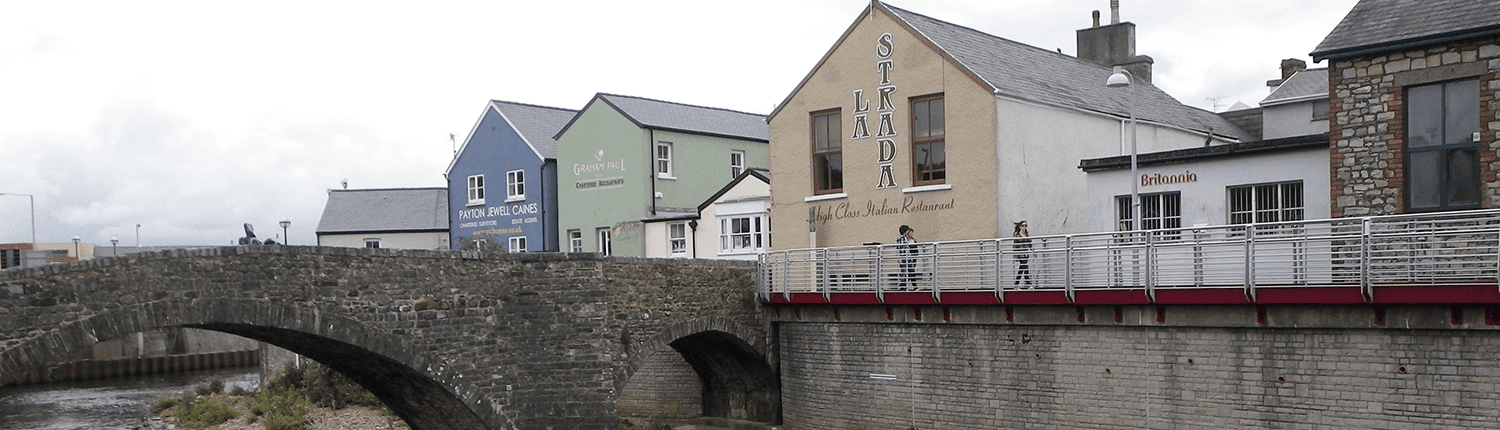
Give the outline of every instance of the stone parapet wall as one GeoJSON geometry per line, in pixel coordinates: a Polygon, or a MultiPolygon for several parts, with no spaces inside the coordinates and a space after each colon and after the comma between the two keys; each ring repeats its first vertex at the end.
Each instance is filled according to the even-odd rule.
{"type": "Polygon", "coordinates": [[[1406,107],[1404,103],[1406,87],[1455,79],[1478,77],[1480,93],[1480,155],[1481,207],[1486,208],[1500,207],[1500,181],[1495,176],[1500,170],[1500,115],[1500,46],[1493,36],[1351,58],[1330,59],[1330,145],[1332,214],[1336,217],[1388,215],[1406,213],[1406,107]]]}
{"type": "MultiPolygon", "coordinates": [[[[616,404],[635,372],[681,379],[684,357],[637,360],[673,350],[668,345],[701,331],[724,333],[761,361],[770,342],[753,286],[755,262],[621,258],[585,254],[527,253],[487,255],[467,252],[268,246],[243,246],[137,254],[0,273],[0,385],[41,366],[84,351],[98,341],[165,327],[189,327],[228,333],[270,343],[303,355],[358,380],[416,428],[549,428],[610,429],[616,424],[616,404]]],[[[631,407],[650,409],[652,404],[636,402],[631,407]]]]}

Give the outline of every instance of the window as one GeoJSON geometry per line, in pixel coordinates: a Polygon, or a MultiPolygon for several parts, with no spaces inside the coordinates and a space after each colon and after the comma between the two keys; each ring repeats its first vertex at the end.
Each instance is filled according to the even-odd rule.
{"type": "MultiPolygon", "coordinates": [[[[1141,220],[1145,230],[1181,228],[1181,192],[1167,192],[1169,193],[1140,194],[1141,212],[1141,220]]],[[[1117,227],[1119,231],[1128,231],[1133,230],[1133,219],[1130,201],[1132,196],[1126,195],[1116,197],[1117,227]]]]}
{"type": "Polygon", "coordinates": [[[670,252],[672,256],[682,256],[686,254],[687,250],[687,227],[686,223],[672,223],[668,225],[668,239],[670,252]]]}
{"type": "Polygon", "coordinates": [[[765,230],[762,216],[755,215],[720,218],[720,253],[752,252],[762,250],[770,244],[768,234],[765,230]]]}
{"type": "Polygon", "coordinates": [[[657,176],[660,178],[673,178],[672,153],[672,144],[669,142],[658,142],[656,146],[656,162],[657,176]]]}
{"type": "Polygon", "coordinates": [[[526,236],[513,236],[508,239],[508,252],[516,253],[523,252],[527,252],[526,236]]]}
{"type": "Polygon", "coordinates": [[[814,189],[814,194],[828,194],[842,192],[841,120],[838,111],[833,113],[815,114],[812,119],[812,154],[814,189]]]}
{"type": "Polygon", "coordinates": [[[744,160],[745,156],[744,151],[736,150],[732,150],[730,156],[731,178],[736,178],[743,172],[745,164],[744,160]]]}
{"type": "Polygon", "coordinates": [[[1326,121],[1330,119],[1328,111],[1329,107],[1329,101],[1326,99],[1314,102],[1313,106],[1311,121],[1326,121]]]}
{"type": "Polygon", "coordinates": [[[468,205],[482,205],[485,203],[484,182],[484,176],[482,175],[472,175],[467,177],[468,181],[468,205]]]}
{"type": "Polygon", "coordinates": [[[525,182],[523,170],[514,170],[507,172],[507,202],[525,200],[525,182]]]}
{"type": "Polygon", "coordinates": [[[380,248],[380,239],[376,238],[368,238],[364,240],[366,248],[380,248]]]}
{"type": "Polygon", "coordinates": [[[606,255],[612,255],[611,232],[609,228],[596,228],[596,235],[598,240],[597,245],[597,252],[606,255]]]}
{"type": "Polygon", "coordinates": [[[913,137],[912,160],[913,184],[919,186],[945,183],[946,173],[944,99],[940,96],[932,98],[919,99],[912,102],[913,117],[912,121],[913,137]]]}
{"type": "Polygon", "coordinates": [[[568,230],[568,236],[570,252],[582,252],[583,247],[581,235],[581,231],[577,229],[568,230]]]}
{"type": "Polygon", "coordinates": [[[1447,210],[1479,208],[1479,152],[1476,142],[1479,129],[1479,89],[1477,80],[1461,81],[1414,87],[1407,89],[1407,160],[1405,172],[1407,177],[1407,206],[1413,210],[1447,210]]]}
{"type": "Polygon", "coordinates": [[[1303,181],[1282,183],[1236,186],[1228,187],[1229,209],[1229,224],[1240,224],[1285,221],[1297,221],[1303,219],[1303,181]]]}
{"type": "Polygon", "coordinates": [[[21,265],[21,257],[22,251],[19,249],[0,249],[0,269],[18,267],[21,265]]]}

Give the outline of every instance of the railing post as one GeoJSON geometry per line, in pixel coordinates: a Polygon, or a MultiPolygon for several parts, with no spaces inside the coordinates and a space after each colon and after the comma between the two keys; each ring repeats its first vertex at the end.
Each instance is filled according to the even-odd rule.
{"type": "Polygon", "coordinates": [[[1155,270],[1154,245],[1153,234],[1149,231],[1144,232],[1145,238],[1145,243],[1144,250],[1145,254],[1144,263],[1145,264],[1143,276],[1145,291],[1149,300],[1155,302],[1155,289],[1154,278],[1152,275],[1155,270]]]}
{"type": "Polygon", "coordinates": [[[1256,302],[1255,267],[1255,253],[1256,231],[1254,224],[1247,224],[1245,230],[1244,290],[1246,298],[1251,302],[1256,302]]]}
{"type": "Polygon", "coordinates": [[[821,274],[822,294],[826,302],[831,302],[831,280],[832,276],[828,264],[828,254],[826,249],[819,251],[818,261],[821,274]]]}
{"type": "Polygon", "coordinates": [[[769,295],[770,287],[768,283],[768,275],[770,270],[768,266],[769,253],[762,253],[757,258],[756,274],[757,288],[757,296],[763,301],[769,301],[769,295]]]}
{"type": "Polygon", "coordinates": [[[932,289],[932,296],[936,302],[941,303],[941,294],[938,281],[939,270],[938,265],[938,243],[933,243],[931,246],[931,264],[932,272],[930,278],[932,289]]]}
{"type": "Polygon", "coordinates": [[[883,250],[883,246],[879,245],[872,245],[875,253],[875,268],[873,276],[875,276],[873,283],[875,289],[875,293],[879,302],[884,303],[884,277],[882,276],[883,260],[884,255],[883,250]]]}
{"type": "Polygon", "coordinates": [[[995,257],[994,262],[994,293],[998,302],[1004,303],[1005,299],[1002,277],[1003,269],[1002,271],[1004,255],[1003,252],[1002,239],[994,239],[995,247],[993,251],[995,257]]]}
{"type": "Polygon", "coordinates": [[[778,280],[781,284],[781,290],[785,300],[789,302],[791,301],[791,293],[787,285],[787,281],[790,262],[789,256],[789,252],[783,253],[783,257],[781,263],[781,275],[778,280]]]}
{"type": "MultiPolygon", "coordinates": [[[[1064,237],[1065,254],[1064,258],[1065,262],[1064,281],[1065,290],[1070,300],[1075,289],[1073,279],[1073,259],[1074,251],[1072,241],[1073,237],[1069,235],[1064,237]]],[[[1107,284],[1108,278],[1105,279],[1107,284]]],[[[1106,265],[1109,262],[1105,261],[1106,265]]]]}
{"type": "Polygon", "coordinates": [[[1373,292],[1369,275],[1372,269],[1370,262],[1370,243],[1372,239],[1372,233],[1371,218],[1366,217],[1361,220],[1360,255],[1360,275],[1361,293],[1368,303],[1373,301],[1373,292]]]}

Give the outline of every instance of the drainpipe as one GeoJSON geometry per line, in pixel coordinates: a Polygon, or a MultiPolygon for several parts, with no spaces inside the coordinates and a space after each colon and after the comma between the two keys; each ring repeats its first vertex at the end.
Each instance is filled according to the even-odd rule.
{"type": "Polygon", "coordinates": [[[540,197],[540,210],[541,214],[540,218],[543,246],[543,252],[554,252],[557,250],[547,250],[549,242],[545,239],[548,234],[547,215],[548,213],[546,203],[546,190],[545,181],[547,168],[545,157],[539,167],[540,197]]]}
{"type": "Polygon", "coordinates": [[[648,197],[651,203],[651,215],[654,216],[657,214],[656,199],[655,195],[656,193],[656,168],[654,154],[655,142],[653,129],[648,129],[648,146],[647,144],[648,156],[646,159],[650,167],[646,170],[648,174],[648,181],[651,185],[648,197]]]}

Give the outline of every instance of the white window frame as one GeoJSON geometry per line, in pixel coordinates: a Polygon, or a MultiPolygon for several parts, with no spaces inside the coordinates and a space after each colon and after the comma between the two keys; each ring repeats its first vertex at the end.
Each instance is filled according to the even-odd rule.
{"type": "MultiPolygon", "coordinates": [[[[1141,205],[1141,221],[1147,230],[1180,229],[1182,217],[1181,206],[1181,191],[1170,191],[1157,193],[1139,194],[1141,205]],[[1156,208],[1156,212],[1149,211],[1148,208],[1156,208]]],[[[1115,196],[1115,213],[1117,221],[1117,231],[1132,231],[1133,215],[1130,208],[1130,195],[1115,196]]]]}
{"type": "Polygon", "coordinates": [[[485,204],[484,175],[480,174],[477,175],[471,175],[467,177],[468,202],[468,206],[481,205],[485,204]]]}
{"type": "Polygon", "coordinates": [[[741,150],[731,150],[730,159],[731,175],[731,179],[736,178],[745,170],[745,152],[741,150]]]}
{"type": "Polygon", "coordinates": [[[507,197],[506,202],[512,202],[521,201],[526,199],[525,192],[525,175],[524,170],[514,170],[506,172],[507,186],[507,197]]]}
{"type": "Polygon", "coordinates": [[[1302,180],[1294,181],[1240,185],[1226,187],[1228,203],[1227,212],[1229,224],[1240,224],[1287,221],[1301,221],[1305,215],[1305,191],[1302,180]]]}
{"type": "Polygon", "coordinates": [[[612,255],[612,236],[610,228],[606,227],[601,227],[596,229],[596,234],[597,244],[596,248],[598,252],[604,255],[612,255]]]}
{"type": "Polygon", "coordinates": [[[683,222],[675,222],[667,224],[667,229],[668,249],[671,256],[676,257],[681,257],[687,255],[687,223],[683,222]]]}
{"type": "Polygon", "coordinates": [[[376,249],[381,248],[381,242],[380,238],[364,238],[365,248],[371,248],[376,249]]]}
{"type": "Polygon", "coordinates": [[[527,252],[527,243],[526,236],[512,236],[508,238],[508,252],[514,253],[527,252]]]}
{"type": "Polygon", "coordinates": [[[673,144],[670,142],[657,142],[655,154],[657,177],[665,179],[675,179],[673,172],[673,144]]]}
{"type": "Polygon", "coordinates": [[[572,229],[568,231],[570,251],[575,253],[582,252],[582,243],[581,230],[577,229],[572,229]]]}
{"type": "Polygon", "coordinates": [[[720,254],[739,254],[763,252],[769,245],[769,232],[765,214],[739,214],[719,217],[720,254]],[[744,231],[736,231],[737,225],[737,220],[743,220],[744,231]]]}

